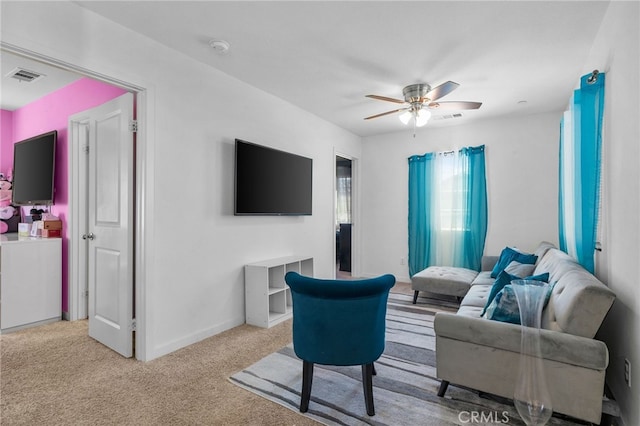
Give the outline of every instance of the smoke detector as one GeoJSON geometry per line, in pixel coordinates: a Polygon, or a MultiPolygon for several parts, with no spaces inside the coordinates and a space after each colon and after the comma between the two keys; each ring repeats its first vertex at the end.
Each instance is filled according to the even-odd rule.
{"type": "Polygon", "coordinates": [[[32,82],[41,78],[45,76],[44,74],[19,67],[17,67],[7,74],[6,77],[14,78],[22,82],[32,82]]]}
{"type": "Polygon", "coordinates": [[[230,45],[227,41],[219,39],[213,39],[209,42],[209,46],[215,51],[219,54],[223,55],[227,53],[230,47],[230,45]]]}

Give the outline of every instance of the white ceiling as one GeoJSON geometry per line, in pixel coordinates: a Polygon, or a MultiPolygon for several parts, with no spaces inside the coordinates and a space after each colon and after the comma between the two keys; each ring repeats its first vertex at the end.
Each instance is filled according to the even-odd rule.
{"type": "Polygon", "coordinates": [[[0,108],[11,111],[26,105],[75,81],[83,76],[78,75],[59,68],[48,65],[2,51],[0,57],[0,73],[1,77],[0,108]],[[42,74],[42,77],[30,82],[21,81],[7,76],[12,73],[16,68],[20,68],[37,73],[42,74]]]}
{"type": "Polygon", "coordinates": [[[507,115],[540,113],[563,110],[580,75],[589,71],[585,62],[607,7],[608,1],[300,1],[117,1],[78,1],[82,6],[254,86],[281,98],[354,133],[363,136],[398,131],[404,127],[394,114],[365,122],[364,117],[397,108],[396,104],[365,98],[368,93],[402,99],[402,88],[408,84],[424,82],[434,86],[449,80],[460,83],[460,87],[441,100],[482,101],[480,111],[463,111],[463,118],[429,121],[429,126],[449,125],[507,115]],[[232,49],[225,55],[220,55],[208,46],[213,38],[228,40],[232,49]]]}

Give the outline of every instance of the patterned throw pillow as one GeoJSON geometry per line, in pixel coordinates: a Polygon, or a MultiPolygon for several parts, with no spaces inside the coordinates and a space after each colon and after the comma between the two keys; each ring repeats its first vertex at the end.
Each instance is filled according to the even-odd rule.
{"type": "MultiPolygon", "coordinates": [[[[512,275],[505,271],[501,271],[494,283],[488,296],[487,301],[483,310],[480,316],[484,316],[492,302],[493,302],[499,292],[503,290],[505,286],[509,285],[513,280],[521,279],[541,281],[547,283],[549,278],[549,273],[545,273],[533,276],[523,277],[512,275]]],[[[517,309],[517,302],[516,307],[517,309]]]]}
{"type": "MultiPolygon", "coordinates": [[[[486,310],[485,318],[498,321],[507,322],[515,324],[520,324],[520,313],[516,295],[511,284],[507,284],[495,297],[489,306],[486,310]]],[[[544,307],[548,302],[555,283],[549,286],[543,306],[544,307]]]]}
{"type": "Polygon", "coordinates": [[[519,309],[516,296],[512,287],[511,284],[507,284],[502,290],[500,290],[486,310],[485,316],[488,319],[516,324],[520,324],[520,320],[519,309]]]}

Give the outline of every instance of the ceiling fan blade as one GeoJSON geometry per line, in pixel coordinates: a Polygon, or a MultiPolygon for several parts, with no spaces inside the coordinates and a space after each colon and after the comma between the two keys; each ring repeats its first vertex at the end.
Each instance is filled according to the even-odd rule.
{"type": "Polygon", "coordinates": [[[405,102],[404,100],[400,100],[398,99],[392,98],[376,95],[366,95],[366,97],[374,99],[386,101],[395,103],[404,104],[405,102]]]}
{"type": "Polygon", "coordinates": [[[402,108],[390,111],[389,111],[371,116],[364,118],[366,120],[372,119],[391,114],[401,111],[407,110],[410,108],[402,108]]]}
{"type": "Polygon", "coordinates": [[[468,110],[479,109],[482,104],[481,102],[457,101],[447,101],[443,102],[433,102],[428,105],[429,109],[440,110],[468,110]]]}
{"type": "Polygon", "coordinates": [[[432,89],[424,96],[432,101],[434,101],[450,93],[454,90],[459,87],[459,84],[452,81],[448,81],[443,83],[436,87],[432,89]]]}

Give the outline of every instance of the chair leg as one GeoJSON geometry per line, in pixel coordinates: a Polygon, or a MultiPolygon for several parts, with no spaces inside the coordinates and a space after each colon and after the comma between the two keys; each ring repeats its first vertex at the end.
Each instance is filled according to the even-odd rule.
{"type": "Polygon", "coordinates": [[[416,304],[417,302],[417,300],[419,292],[420,291],[416,290],[414,291],[413,300],[413,304],[416,304]]]}
{"type": "Polygon", "coordinates": [[[445,380],[442,380],[437,394],[439,397],[443,397],[445,394],[449,384],[449,382],[445,380]]]}
{"type": "Polygon", "coordinates": [[[307,412],[309,404],[312,385],[313,375],[313,371],[314,363],[303,360],[303,370],[302,387],[300,407],[300,412],[307,412]]]}
{"type": "Polygon", "coordinates": [[[369,416],[374,416],[375,414],[374,403],[373,399],[372,378],[373,370],[374,368],[373,363],[362,365],[362,374],[363,386],[365,401],[366,411],[369,416]]]}

